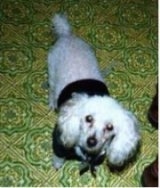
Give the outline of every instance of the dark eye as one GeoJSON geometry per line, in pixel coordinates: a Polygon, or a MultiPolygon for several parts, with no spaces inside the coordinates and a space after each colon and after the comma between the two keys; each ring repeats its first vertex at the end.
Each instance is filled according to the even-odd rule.
{"type": "Polygon", "coordinates": [[[113,129],[113,125],[110,123],[109,122],[106,126],[106,128],[108,131],[112,131],[113,129]]]}
{"type": "Polygon", "coordinates": [[[85,121],[89,123],[92,123],[93,121],[93,117],[91,115],[87,115],[85,118],[85,121]]]}

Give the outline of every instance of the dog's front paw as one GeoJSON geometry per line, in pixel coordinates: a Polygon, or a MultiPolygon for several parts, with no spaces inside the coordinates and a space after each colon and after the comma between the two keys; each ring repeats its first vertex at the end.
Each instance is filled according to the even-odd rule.
{"type": "Polygon", "coordinates": [[[53,165],[56,170],[60,169],[63,165],[65,161],[65,159],[63,158],[61,158],[55,155],[53,159],[53,165]]]}

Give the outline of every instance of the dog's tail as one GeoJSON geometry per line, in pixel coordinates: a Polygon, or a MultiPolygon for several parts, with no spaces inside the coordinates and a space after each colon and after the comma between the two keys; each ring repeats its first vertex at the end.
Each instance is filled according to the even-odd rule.
{"type": "Polygon", "coordinates": [[[53,25],[54,31],[58,36],[63,36],[70,35],[71,33],[71,27],[65,15],[61,14],[56,14],[53,19],[52,21],[53,25]]]}

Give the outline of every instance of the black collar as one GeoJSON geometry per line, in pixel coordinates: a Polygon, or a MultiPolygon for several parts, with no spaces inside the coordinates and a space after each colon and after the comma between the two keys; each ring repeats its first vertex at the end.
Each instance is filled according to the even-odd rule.
{"type": "Polygon", "coordinates": [[[90,95],[88,96],[101,95],[99,96],[109,95],[109,92],[106,86],[102,81],[91,79],[83,79],[71,83],[64,88],[60,94],[59,98],[58,99],[58,108],[64,103],[71,98],[73,93],[84,93],[90,95]]]}

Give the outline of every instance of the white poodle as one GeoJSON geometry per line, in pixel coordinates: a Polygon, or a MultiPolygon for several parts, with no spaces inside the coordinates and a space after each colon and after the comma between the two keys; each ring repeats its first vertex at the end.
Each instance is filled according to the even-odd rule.
{"type": "Polygon", "coordinates": [[[82,161],[86,161],[90,162],[90,155],[98,156],[105,155],[108,159],[109,163],[116,166],[120,166],[135,154],[140,137],[136,119],[132,113],[126,110],[114,99],[110,97],[106,86],[98,68],[97,60],[93,51],[90,46],[81,39],[77,37],[72,33],[71,28],[65,16],[63,15],[56,14],[53,21],[54,30],[58,37],[58,40],[49,52],[48,58],[49,90],[49,104],[50,108],[57,109],[59,114],[56,131],[54,134],[53,147],[55,151],[54,160],[54,166],[57,170],[62,166],[66,158],[64,154],[62,154],[65,150],[69,151],[71,148],[82,161]]]}

